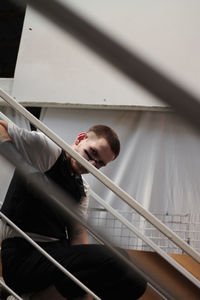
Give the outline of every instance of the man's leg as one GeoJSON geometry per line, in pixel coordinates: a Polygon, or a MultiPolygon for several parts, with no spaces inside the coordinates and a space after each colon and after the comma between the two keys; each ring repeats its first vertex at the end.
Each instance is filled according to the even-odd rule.
{"type": "MultiPolygon", "coordinates": [[[[46,289],[41,291],[41,292],[36,293],[30,297],[30,300],[67,300],[67,298],[65,298],[59,293],[55,287],[55,286],[52,285],[46,289]]],[[[82,297],[75,298],[74,300],[93,300],[93,297],[91,295],[87,294],[82,297]]]]}
{"type": "MultiPolygon", "coordinates": [[[[118,300],[124,298],[128,300],[131,294],[131,299],[137,299],[145,292],[146,286],[146,282],[136,271],[130,270],[118,261],[104,246],[98,245],[77,245],[75,246],[71,246],[68,253],[70,254],[73,263],[68,265],[69,269],[68,270],[77,278],[95,293],[96,295],[105,300],[113,299],[118,300]]],[[[75,283],[65,276],[54,284],[62,295],[67,295],[70,300],[74,298],[81,299],[85,293],[75,283]]],[[[125,251],[119,250],[127,256],[129,255],[125,251]]]]}
{"type": "Polygon", "coordinates": [[[55,285],[54,287],[53,285],[41,291],[34,294],[35,295],[30,296],[30,300],[67,300],[67,298],[65,298],[59,293],[55,287],[55,285]]]}
{"type": "MultiPolygon", "coordinates": [[[[146,284],[143,278],[136,273],[130,275],[126,268],[122,268],[121,264],[115,259],[111,253],[108,253],[106,247],[99,245],[83,245],[69,246],[64,240],[59,242],[43,243],[43,248],[71,273],[101,298],[106,299],[121,299],[125,292],[131,294],[133,299],[139,298],[145,290],[146,284]]],[[[3,241],[3,245],[1,253],[4,279],[9,286],[19,294],[23,294],[33,292],[38,293],[51,285],[55,285],[57,290],[64,299],[73,299],[80,298],[85,296],[85,292],[76,284],[40,253],[35,249],[25,240],[18,238],[14,238],[9,241],[3,241]]]]}

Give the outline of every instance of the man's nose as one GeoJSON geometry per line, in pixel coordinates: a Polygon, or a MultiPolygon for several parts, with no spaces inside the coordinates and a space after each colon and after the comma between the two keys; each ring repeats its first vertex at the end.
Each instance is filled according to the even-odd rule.
{"type": "Polygon", "coordinates": [[[92,159],[88,161],[92,164],[92,165],[98,169],[99,169],[98,161],[94,159],[92,159]]]}
{"type": "Polygon", "coordinates": [[[92,159],[89,160],[90,164],[93,164],[91,165],[96,166],[96,161],[92,159]]]}

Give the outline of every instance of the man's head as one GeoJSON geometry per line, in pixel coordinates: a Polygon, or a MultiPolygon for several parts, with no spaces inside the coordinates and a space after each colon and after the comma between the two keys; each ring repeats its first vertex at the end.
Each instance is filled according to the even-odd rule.
{"type": "MultiPolygon", "coordinates": [[[[120,150],[120,143],[117,135],[114,130],[107,126],[103,125],[95,125],[88,130],[88,132],[80,133],[77,137],[75,141],[72,145],[72,148],[76,151],[98,169],[102,167],[107,165],[110,161],[114,160],[118,155],[120,150]]],[[[89,173],[86,169],[73,159],[72,160],[72,168],[75,173],[80,174],[89,173]]]]}

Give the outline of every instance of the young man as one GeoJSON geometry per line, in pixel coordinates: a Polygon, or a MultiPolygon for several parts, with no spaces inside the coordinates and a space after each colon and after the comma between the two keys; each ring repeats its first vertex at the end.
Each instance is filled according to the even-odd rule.
{"type": "MultiPolygon", "coordinates": [[[[146,282],[136,273],[131,273],[126,270],[101,245],[89,245],[86,230],[81,224],[73,222],[67,222],[49,206],[30,190],[29,176],[23,181],[16,170],[9,188],[1,211],[41,246],[46,251],[102,299],[137,299],[145,292],[146,282]]],[[[15,292],[21,295],[27,293],[38,292],[36,299],[50,299],[49,292],[54,299],[84,299],[86,293],[56,267],[4,222],[2,222],[2,248],[1,252],[3,273],[4,280],[15,292]],[[45,288],[46,292],[39,293],[45,288]]],[[[31,132],[0,120],[0,143],[12,143],[22,155],[26,161],[38,169],[63,189],[70,194],[78,205],[81,214],[85,216],[87,212],[88,200],[88,187],[83,181],[81,175],[88,172],[85,168],[61,149],[43,134],[35,131],[31,132]]],[[[120,149],[120,143],[116,133],[109,127],[102,125],[96,125],[89,129],[87,133],[80,133],[71,147],[98,169],[106,165],[118,156],[120,149]]]]}

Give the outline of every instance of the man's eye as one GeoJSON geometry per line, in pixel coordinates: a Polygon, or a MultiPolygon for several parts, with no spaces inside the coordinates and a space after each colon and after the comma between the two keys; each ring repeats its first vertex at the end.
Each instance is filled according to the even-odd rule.
{"type": "Polygon", "coordinates": [[[91,151],[93,155],[97,155],[97,151],[95,149],[91,149],[91,151]]]}

